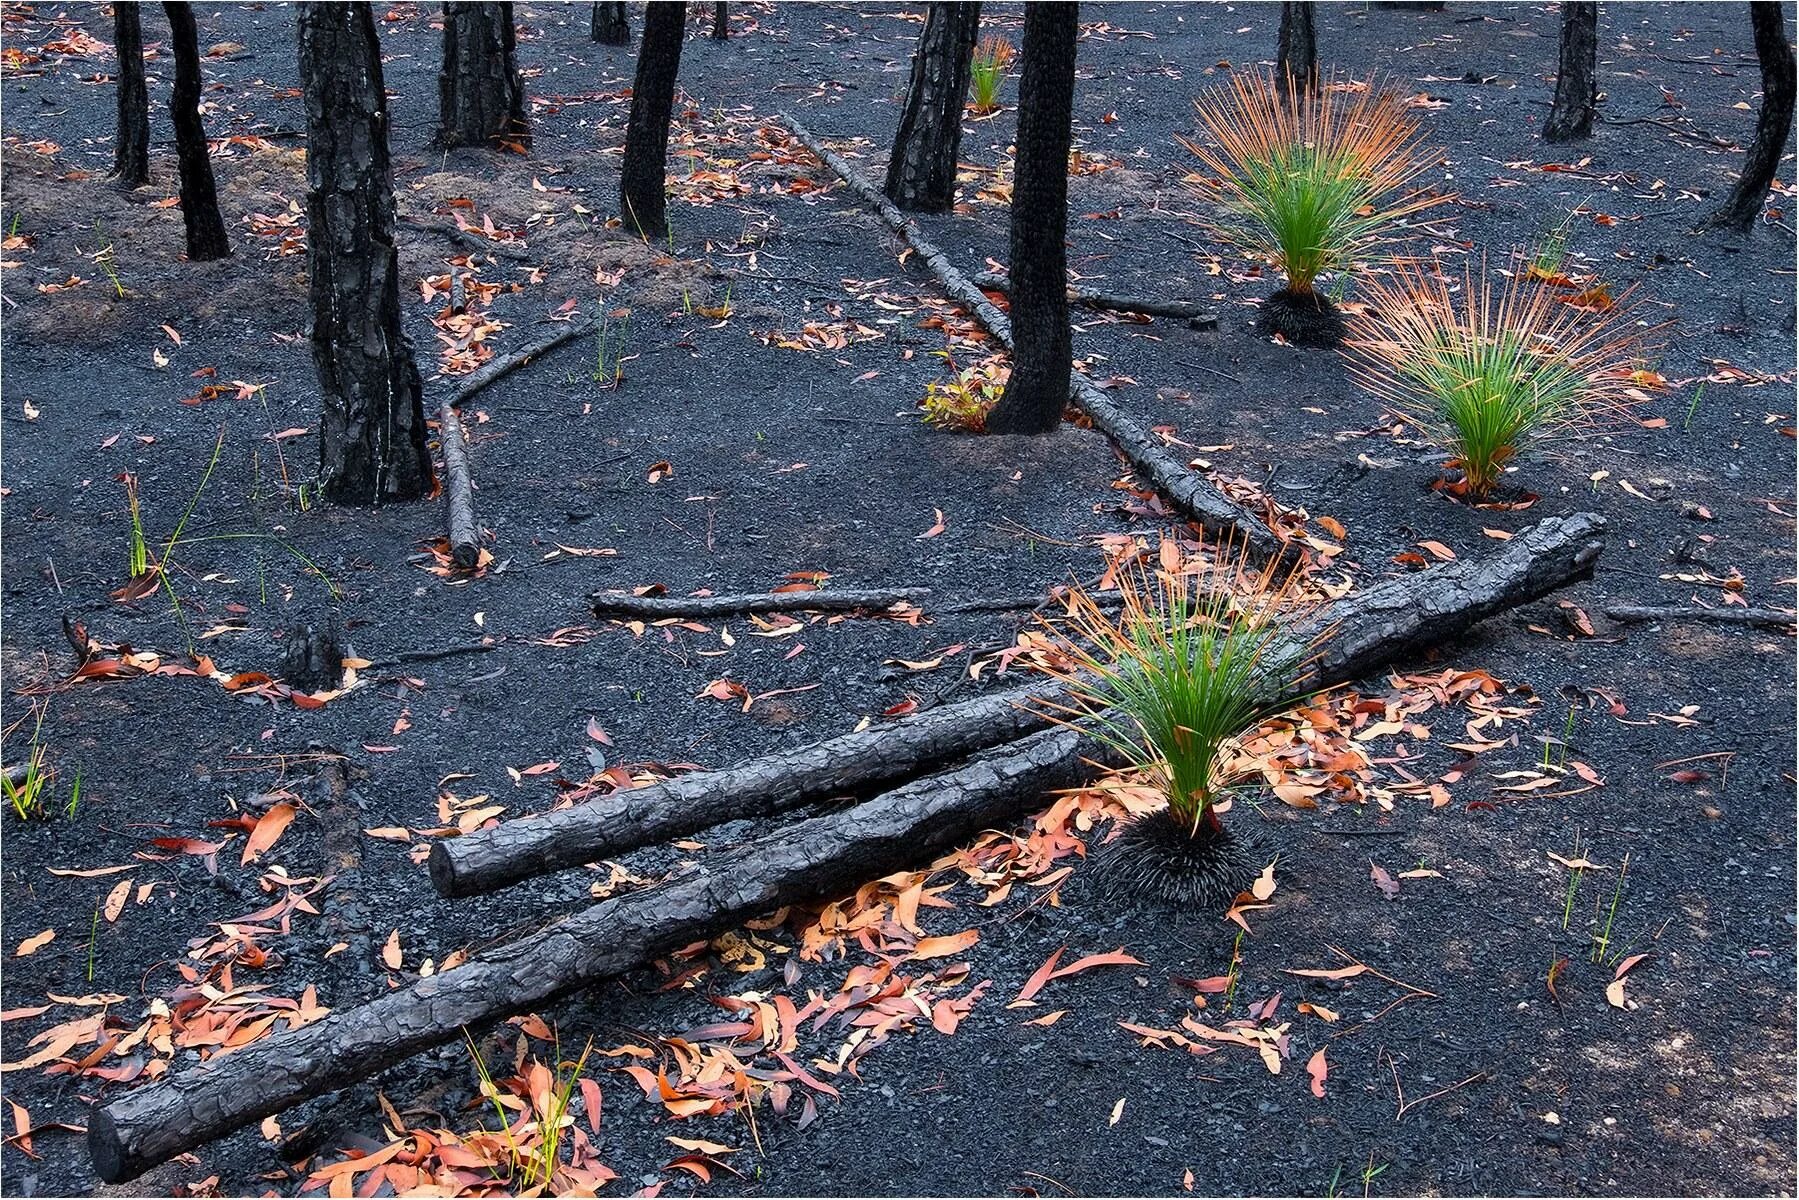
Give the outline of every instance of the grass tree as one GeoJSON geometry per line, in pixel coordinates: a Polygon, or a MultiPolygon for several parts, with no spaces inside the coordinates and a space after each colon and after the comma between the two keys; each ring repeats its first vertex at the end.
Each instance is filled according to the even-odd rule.
{"type": "Polygon", "coordinates": [[[443,5],[443,56],[438,80],[439,102],[438,143],[444,146],[512,144],[528,149],[530,137],[522,80],[516,63],[516,40],[512,3],[476,3],[463,0],[447,0],[443,5]]]}
{"type": "Polygon", "coordinates": [[[171,27],[171,42],[175,64],[175,78],[169,101],[170,117],[174,129],[179,169],[181,206],[186,236],[187,256],[190,261],[208,261],[228,257],[232,251],[220,210],[205,130],[199,110],[202,81],[197,28],[190,3],[172,2],[163,5],[171,27]]]}
{"type": "Polygon", "coordinates": [[[1782,5],[1775,0],[1755,0],[1749,5],[1763,93],[1753,140],[1737,180],[1724,204],[1704,220],[1702,227],[1747,232],[1760,217],[1793,127],[1796,85],[1795,54],[1787,36],[1782,5]]]}
{"type": "Polygon", "coordinates": [[[1550,142],[1565,142],[1589,137],[1596,110],[1597,3],[1563,0],[1560,9],[1560,23],[1558,71],[1552,107],[1543,127],[1543,138],[1550,142]]]}
{"type": "Polygon", "coordinates": [[[1057,429],[1069,392],[1072,348],[1067,295],[1066,239],[1068,162],[1070,149],[1079,7],[1073,3],[1039,3],[1026,6],[1013,195],[1010,207],[1010,302],[1014,343],[1013,364],[1007,388],[986,419],[987,432],[1041,434],[1057,429]]]}
{"type": "Polygon", "coordinates": [[[1168,806],[1131,819],[1109,850],[1106,875],[1130,891],[1184,904],[1225,903],[1250,884],[1259,866],[1252,839],[1231,833],[1220,819],[1233,778],[1229,762],[1239,741],[1277,708],[1311,660],[1316,646],[1295,634],[1296,623],[1314,607],[1301,596],[1298,574],[1288,567],[1253,567],[1227,544],[1190,553],[1166,538],[1153,565],[1136,557],[1116,570],[1120,605],[1115,611],[1083,588],[1073,591],[1070,614],[1059,633],[1061,664],[1050,669],[1067,688],[1071,703],[1055,706],[1057,718],[1087,728],[1164,794],[1168,806]]]}
{"type": "Polygon", "coordinates": [[[650,0],[645,8],[620,178],[620,212],[626,228],[647,239],[661,239],[668,235],[666,212],[666,169],[668,137],[684,32],[685,4],[680,0],[650,0]]]}
{"type": "Polygon", "coordinates": [[[135,188],[149,183],[149,118],[139,5],[117,2],[113,7],[115,49],[118,61],[117,102],[114,173],[121,186],[135,188]]]}
{"type": "Polygon", "coordinates": [[[313,317],[312,350],[322,395],[320,438],[322,488],[327,498],[349,504],[420,498],[433,488],[419,373],[401,319],[398,258],[394,240],[395,205],[388,136],[390,119],[381,66],[381,47],[370,6],[359,3],[313,3],[298,6],[299,62],[307,127],[308,286],[313,317]]]}
{"type": "Polygon", "coordinates": [[[1288,92],[1272,72],[1245,72],[1201,95],[1195,106],[1206,140],[1181,139],[1204,169],[1188,178],[1189,187],[1219,210],[1215,226],[1222,237],[1269,262],[1286,276],[1286,285],[1262,304],[1260,328],[1302,345],[1332,345],[1342,336],[1342,320],[1334,304],[1317,289],[1321,274],[1347,268],[1386,240],[1405,217],[1442,201],[1414,186],[1441,157],[1422,148],[1420,128],[1396,94],[1374,82],[1323,80],[1308,93],[1288,92]]]}
{"type": "Polygon", "coordinates": [[[914,55],[903,111],[890,156],[883,191],[901,210],[948,213],[953,203],[964,110],[980,19],[980,4],[975,2],[930,3],[914,55]]]}
{"type": "Polygon", "coordinates": [[[1496,286],[1489,272],[1466,272],[1457,286],[1436,270],[1408,262],[1397,263],[1391,277],[1369,281],[1369,313],[1358,319],[1344,347],[1353,376],[1396,415],[1448,452],[1463,476],[1457,490],[1486,498],[1530,443],[1587,435],[1618,424],[1641,395],[1630,378],[1643,342],[1627,301],[1614,301],[1600,288],[1590,304],[1530,270],[1520,260],[1504,284],[1496,286]]]}

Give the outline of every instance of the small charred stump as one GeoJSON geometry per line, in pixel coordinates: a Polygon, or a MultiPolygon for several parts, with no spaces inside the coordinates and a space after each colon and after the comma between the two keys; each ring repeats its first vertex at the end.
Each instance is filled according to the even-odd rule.
{"type": "Polygon", "coordinates": [[[169,105],[179,164],[180,200],[186,235],[187,257],[192,262],[216,260],[230,256],[230,244],[219,208],[205,130],[199,112],[202,81],[195,19],[189,2],[170,2],[163,5],[171,27],[171,40],[176,70],[169,105]]]}
{"type": "Polygon", "coordinates": [[[342,684],[344,658],[335,617],[328,617],[324,622],[299,625],[289,630],[284,640],[280,671],[282,680],[299,691],[312,692],[335,689],[342,684]]]}
{"type": "Polygon", "coordinates": [[[1312,347],[1332,347],[1344,337],[1345,323],[1341,313],[1329,299],[1317,293],[1296,294],[1289,289],[1281,289],[1263,302],[1258,313],[1258,328],[1265,334],[1279,334],[1294,345],[1312,347]]]}
{"type": "Polygon", "coordinates": [[[139,6],[135,4],[118,3],[113,6],[115,46],[118,60],[117,113],[114,172],[120,185],[127,188],[141,187],[149,182],[149,122],[139,6]]]}

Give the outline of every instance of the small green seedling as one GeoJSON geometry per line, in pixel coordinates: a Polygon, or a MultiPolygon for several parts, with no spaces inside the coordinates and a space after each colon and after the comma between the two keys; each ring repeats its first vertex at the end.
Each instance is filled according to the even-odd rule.
{"type": "Polygon", "coordinates": [[[1702,381],[1695,390],[1684,418],[1683,425],[1683,433],[1690,432],[1691,425],[1694,417],[1699,409],[1706,389],[1706,384],[1702,381]]]}
{"type": "Polygon", "coordinates": [[[1611,946],[1611,936],[1614,923],[1621,901],[1621,892],[1627,874],[1630,856],[1627,852],[1620,866],[1613,893],[1605,918],[1603,928],[1594,938],[1591,961],[1598,963],[1607,962],[1611,946]]]}

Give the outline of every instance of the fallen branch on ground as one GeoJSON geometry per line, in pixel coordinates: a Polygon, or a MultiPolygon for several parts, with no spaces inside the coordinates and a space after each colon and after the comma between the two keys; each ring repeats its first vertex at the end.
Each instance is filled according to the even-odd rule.
{"type": "Polygon", "coordinates": [[[449,403],[458,409],[465,404],[477,393],[506,375],[548,352],[592,332],[595,327],[591,319],[582,319],[565,325],[556,333],[514,352],[491,360],[475,371],[464,376],[449,403]]]}
{"type": "Polygon", "coordinates": [[[480,553],[480,529],[474,513],[472,472],[465,433],[453,397],[445,397],[439,408],[439,426],[445,478],[443,488],[447,512],[447,538],[451,560],[458,568],[472,569],[478,564],[480,553]]]}
{"type": "MultiPolygon", "coordinates": [[[[1052,698],[1055,689],[1042,680],[714,772],[704,772],[437,842],[429,858],[433,883],[446,897],[474,894],[694,832],[729,820],[777,814],[826,797],[860,792],[928,769],[939,762],[1020,736],[1044,725],[1030,698],[1052,698]]],[[[1605,522],[1591,513],[1544,520],[1491,552],[1385,582],[1333,604],[1292,638],[1296,657],[1326,624],[1334,628],[1317,657],[1282,700],[1357,678],[1412,650],[1441,642],[1495,613],[1539,597],[1591,572],[1605,522]]]]}
{"type": "Polygon", "coordinates": [[[421,980],[360,1007],[337,1011],[309,1025],[256,1042],[119,1098],[91,1115],[87,1142],[96,1170],[108,1182],[128,1181],[160,1162],[299,1102],[348,1085],[491,1020],[530,1009],[565,991],[618,975],[683,945],[726,932],[741,921],[792,903],[829,896],[948,849],[991,825],[1007,823],[1044,792],[1077,783],[1086,772],[1078,754],[1083,739],[1068,730],[1050,730],[949,771],[933,775],[848,810],[804,821],[729,852],[706,866],[662,885],[601,902],[552,923],[533,936],[490,949],[465,964],[421,980]]]}
{"type": "MultiPolygon", "coordinates": [[[[1216,317],[1210,306],[1196,301],[1168,300],[1119,295],[1072,283],[1067,288],[1070,301],[1096,309],[1194,321],[1216,325],[1216,317]]],[[[1009,277],[1001,272],[985,271],[973,275],[973,283],[982,288],[1009,292],[1009,277]]]]}
{"type": "MultiPolygon", "coordinates": [[[[1228,499],[1206,479],[1166,453],[1148,431],[1131,418],[1077,371],[1072,377],[1070,401],[1090,418],[1094,426],[1106,434],[1137,472],[1191,521],[1266,560],[1280,555],[1284,545],[1262,520],[1228,499]]],[[[829,150],[791,116],[780,113],[776,119],[900,235],[929,268],[950,297],[965,308],[1006,348],[1013,346],[1009,319],[904,215],[865,177],[840,156],[829,150]]]]}
{"type": "Polygon", "coordinates": [[[515,261],[529,261],[532,257],[527,249],[487,238],[477,231],[463,228],[452,221],[426,217],[403,215],[398,218],[401,223],[424,231],[438,233],[483,254],[515,261]]]}
{"type": "Polygon", "coordinates": [[[1605,608],[1606,617],[1621,623],[1642,623],[1660,621],[1685,621],[1744,625],[1769,628],[1785,628],[1799,625],[1799,614],[1772,609],[1736,607],[1720,608],[1703,608],[1695,606],[1652,606],[1621,605],[1605,608]]]}
{"type": "Polygon", "coordinates": [[[884,613],[900,603],[912,604],[935,614],[989,612],[1039,609],[1058,603],[1057,595],[982,597],[932,602],[933,590],[927,586],[876,590],[825,590],[676,597],[666,596],[638,596],[615,592],[595,592],[590,598],[596,616],[651,621],[682,618],[701,619],[758,613],[815,611],[884,613]]]}

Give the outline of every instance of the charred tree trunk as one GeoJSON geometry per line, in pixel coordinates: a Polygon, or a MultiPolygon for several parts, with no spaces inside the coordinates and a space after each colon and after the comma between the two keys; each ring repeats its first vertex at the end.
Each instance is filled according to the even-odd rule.
{"type": "Polygon", "coordinates": [[[202,84],[196,25],[190,3],[172,2],[163,5],[171,27],[171,40],[176,69],[174,85],[170,97],[170,115],[175,134],[180,180],[180,199],[186,235],[187,254],[189,261],[210,261],[230,256],[231,249],[220,211],[205,132],[198,108],[202,84]]]}
{"type": "Polygon", "coordinates": [[[1787,39],[1782,6],[1775,0],[1754,0],[1750,6],[1756,49],[1761,70],[1763,96],[1753,140],[1736,183],[1724,205],[1704,221],[1704,227],[1725,229],[1741,233],[1749,231],[1761,214],[1794,122],[1795,94],[1795,54],[1787,39]]]}
{"type": "Polygon", "coordinates": [[[640,44],[620,180],[620,207],[625,226],[643,238],[660,239],[668,234],[665,205],[667,143],[684,30],[684,0],[653,0],[645,6],[643,35],[640,44]]]}
{"type": "Polygon", "coordinates": [[[113,5],[115,46],[118,60],[117,98],[117,119],[114,172],[119,184],[130,189],[149,183],[149,122],[139,5],[122,1],[113,5]]]}
{"type": "Polygon", "coordinates": [[[443,61],[439,78],[439,145],[489,145],[497,141],[513,142],[528,150],[531,138],[525,110],[523,86],[516,62],[513,4],[447,0],[443,5],[443,61]]]}
{"type": "Polygon", "coordinates": [[[395,204],[388,145],[389,120],[377,33],[369,6],[356,3],[315,3],[298,6],[299,62],[307,121],[309,295],[313,314],[312,351],[322,393],[321,475],[325,497],[350,504],[418,498],[433,485],[419,373],[401,322],[398,263],[394,237],[395,204]]]}
{"type": "Polygon", "coordinates": [[[725,0],[716,0],[712,7],[712,24],[710,35],[713,40],[724,41],[729,39],[728,5],[725,0]]]}
{"type": "Polygon", "coordinates": [[[1014,187],[1010,211],[1010,295],[1014,351],[1010,381],[985,423],[991,433],[1043,434],[1057,429],[1070,387],[1072,346],[1067,293],[1066,245],[1067,190],[1078,23],[1077,3],[1036,3],[1025,9],[1014,187]]]}
{"type": "Polygon", "coordinates": [[[591,39],[595,42],[607,45],[629,45],[630,33],[624,0],[598,0],[592,5],[591,26],[591,39]]]}
{"type": "Polygon", "coordinates": [[[1318,70],[1315,23],[1316,4],[1312,2],[1282,2],[1280,21],[1277,80],[1282,87],[1304,94],[1316,85],[1318,70]]]}
{"type": "Polygon", "coordinates": [[[1543,138],[1553,144],[1590,137],[1595,114],[1596,99],[1597,3],[1563,0],[1561,7],[1558,72],[1552,108],[1543,126],[1543,138]]]}
{"type": "Polygon", "coordinates": [[[915,53],[902,116],[888,164],[883,192],[902,210],[947,213],[953,204],[963,113],[970,79],[972,57],[979,31],[980,5],[975,2],[930,3],[915,53]]]}

